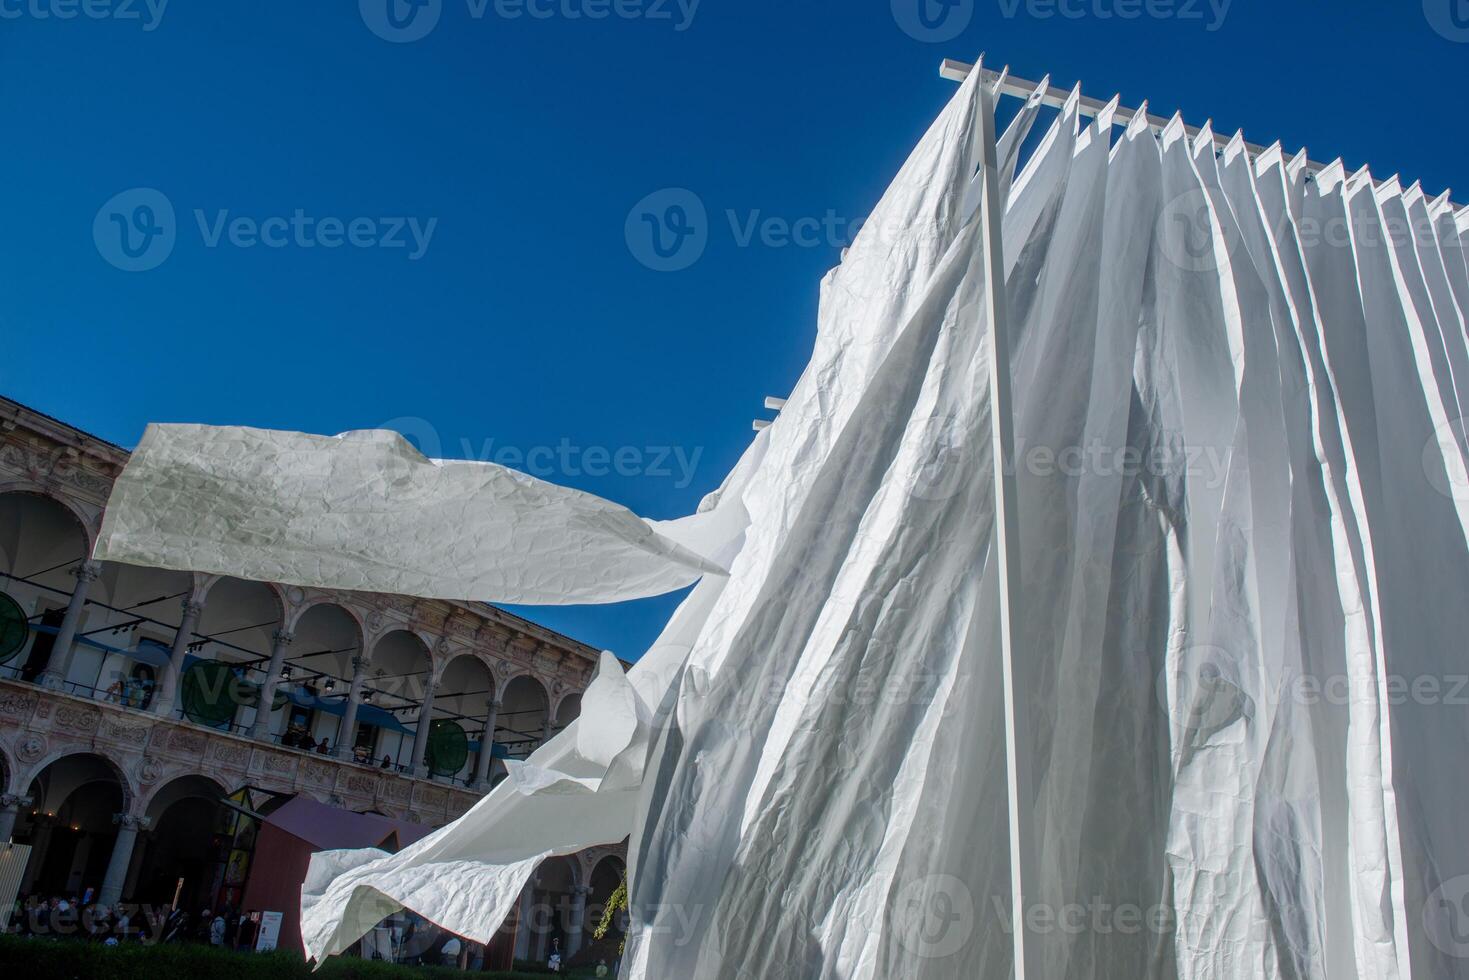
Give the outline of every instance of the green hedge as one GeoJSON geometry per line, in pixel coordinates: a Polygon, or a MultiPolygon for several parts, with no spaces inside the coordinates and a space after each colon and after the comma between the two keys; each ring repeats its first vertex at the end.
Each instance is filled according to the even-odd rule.
{"type": "Polygon", "coordinates": [[[297,954],[279,951],[260,954],[226,951],[195,944],[127,945],[112,947],[81,940],[23,939],[0,935],[0,969],[8,980],[185,980],[546,980],[545,974],[497,972],[466,973],[443,967],[415,967],[343,957],[332,957],[314,973],[297,954]]]}

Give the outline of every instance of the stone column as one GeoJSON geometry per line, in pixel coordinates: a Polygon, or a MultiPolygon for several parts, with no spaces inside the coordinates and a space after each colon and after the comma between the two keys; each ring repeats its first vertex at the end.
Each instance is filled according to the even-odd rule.
{"type": "MultiPolygon", "coordinates": [[[[123,894],[130,895],[135,895],[138,879],[143,869],[149,849],[152,835],[151,829],[140,831],[134,848],[134,852],[126,874],[123,894]]],[[[135,921],[134,926],[141,925],[135,921]]]]}
{"type": "Polygon", "coordinates": [[[169,664],[165,666],[155,702],[155,713],[165,717],[171,714],[177,698],[177,691],[188,647],[192,640],[195,627],[204,608],[203,604],[190,597],[181,602],[182,618],[170,654],[169,664]]]}
{"type": "Polygon", "coordinates": [[[498,714],[503,704],[498,697],[492,697],[487,704],[485,731],[480,741],[481,748],[476,763],[474,782],[474,788],[483,791],[489,789],[489,772],[493,757],[494,734],[497,724],[498,714]]]}
{"type": "Polygon", "coordinates": [[[353,674],[344,715],[337,735],[336,755],[343,760],[353,760],[358,713],[370,663],[369,659],[360,655],[352,658],[353,674]]]}
{"type": "Polygon", "coordinates": [[[432,709],[437,679],[431,675],[426,687],[423,703],[420,710],[414,738],[412,765],[413,774],[425,778],[428,774],[425,757],[432,720],[432,709]]]}
{"type": "Polygon", "coordinates": [[[275,694],[288,649],[294,638],[294,634],[284,629],[278,629],[273,634],[273,642],[271,658],[267,667],[265,679],[260,688],[260,700],[250,732],[250,738],[264,741],[269,739],[269,728],[275,694]]]}
{"type": "Polygon", "coordinates": [[[519,901],[519,913],[513,954],[513,958],[521,961],[530,959],[532,950],[532,932],[537,928],[534,920],[535,890],[540,884],[540,879],[534,876],[524,885],[519,901]]]}
{"type": "Polygon", "coordinates": [[[101,570],[100,562],[84,561],[71,572],[78,582],[70,598],[52,648],[42,680],[44,686],[59,690],[63,689],[71,664],[77,631],[83,615],[90,585],[97,579],[101,570]]]}
{"type": "Polygon", "coordinates": [[[546,963],[552,950],[551,941],[551,934],[553,930],[554,908],[551,893],[539,893],[532,905],[532,914],[535,930],[532,959],[537,962],[546,963]]]}
{"type": "Polygon", "coordinates": [[[38,820],[33,819],[33,826],[30,843],[32,848],[22,880],[20,891],[26,893],[32,891],[48,852],[55,820],[44,818],[38,820]]]}
{"type": "Polygon", "coordinates": [[[33,801],[31,797],[7,793],[0,796],[0,846],[10,841],[14,831],[14,827],[20,810],[31,805],[33,801]]]}
{"type": "Polygon", "coordinates": [[[572,906],[569,918],[566,948],[563,956],[568,960],[578,952],[582,946],[585,924],[587,897],[591,890],[587,885],[576,885],[573,890],[572,906]]]}
{"type": "Polygon", "coordinates": [[[551,709],[548,702],[547,714],[543,726],[541,737],[540,745],[544,745],[552,739],[553,735],[553,721],[551,713],[551,709]]]}
{"type": "Polygon", "coordinates": [[[115,814],[112,819],[118,826],[118,833],[97,898],[97,903],[111,907],[120,900],[139,830],[146,829],[150,822],[148,818],[123,814],[115,814]]]}

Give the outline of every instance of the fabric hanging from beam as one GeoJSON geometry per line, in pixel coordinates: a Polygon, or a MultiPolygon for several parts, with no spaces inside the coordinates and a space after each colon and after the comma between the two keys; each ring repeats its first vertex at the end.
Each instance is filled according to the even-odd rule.
{"type": "MultiPolygon", "coordinates": [[[[1217,152],[1211,131],[1191,139],[1179,118],[1154,135],[1141,120],[1114,134],[1108,109],[1083,126],[1073,98],[1007,188],[1003,240],[1011,329],[1025,609],[1016,637],[1018,679],[1034,725],[1019,735],[1031,760],[1039,867],[1031,903],[1053,927],[1024,923],[1047,977],[1469,977],[1459,904],[1469,889],[1469,781],[1453,775],[1469,749],[1469,710],[1453,698],[1469,611],[1469,467],[1461,413],[1469,404],[1469,222],[1419,190],[1332,165],[1313,176],[1274,147],[1252,161],[1238,138],[1217,152]]],[[[303,892],[303,938],[313,957],[337,953],[402,905],[462,935],[487,942],[542,859],[631,837],[632,919],[624,977],[1005,978],[1011,969],[1008,870],[981,261],[971,201],[978,74],[973,73],[920,142],[843,260],[823,281],[816,349],[785,407],[696,516],[631,537],[621,516],[603,539],[550,503],[534,537],[476,536],[476,569],[509,556],[520,580],[476,597],[511,601],[525,591],[595,602],[620,593],[619,561],[639,590],[705,573],[652,649],[628,672],[606,655],[576,720],[458,821],[396,854],[341,850],[316,856],[303,892]],[[598,555],[596,576],[555,581],[578,548],[598,555]]],[[[396,542],[418,532],[396,507],[363,521],[362,480],[335,482],[339,445],[192,427],[149,434],[167,452],[138,454],[123,475],[98,555],[168,565],[207,553],[304,584],[339,584],[364,528],[396,542]],[[220,520],[220,502],[188,489],[229,484],[245,513],[290,517],[274,493],[311,479],[343,562],[330,568],[292,548],[290,529],[220,520]],[[178,528],[206,528],[182,548],[178,528]]],[[[536,504],[499,476],[469,485],[424,482],[367,479],[375,502],[407,488],[417,508],[518,516],[536,504]]],[[[464,550],[422,551],[398,579],[452,592],[485,588],[489,579],[452,580],[464,550]]],[[[998,158],[1011,161],[1037,115],[1026,112],[1005,132],[998,158]]]]}

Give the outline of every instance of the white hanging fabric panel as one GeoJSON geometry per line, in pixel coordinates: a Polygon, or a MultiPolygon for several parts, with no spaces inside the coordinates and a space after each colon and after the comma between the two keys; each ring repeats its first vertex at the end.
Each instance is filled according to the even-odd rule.
{"type": "MultiPolygon", "coordinates": [[[[1016,735],[1031,765],[1037,863],[1027,903],[1050,927],[1026,926],[1045,978],[1469,978],[1469,781],[1454,775],[1469,751],[1461,645],[1469,621],[1469,466],[1462,416],[1469,403],[1469,216],[1412,188],[1333,165],[1314,175],[1274,147],[1252,159],[1237,136],[1221,152],[1208,128],[1191,139],[1179,117],[1154,134],[1141,114],[1114,130],[1115,103],[1083,121],[1075,91],[1012,183],[1010,170],[1039,111],[1038,92],[1000,141],[1023,591],[1014,637],[1016,685],[1032,725],[1016,735]]],[[[606,656],[576,721],[458,821],[399,853],[335,852],[315,856],[303,894],[303,934],[311,956],[335,954],[402,905],[475,941],[489,940],[541,859],[630,837],[631,919],[624,978],[1006,978],[1011,970],[1010,878],[981,232],[974,212],[979,71],[974,71],[920,142],[838,268],[825,277],[813,358],[780,414],[696,516],[668,524],[642,521],[615,505],[480,464],[430,463],[384,434],[339,440],[199,427],[152,428],[111,503],[98,557],[328,586],[515,601],[605,601],[698,583],[656,644],[627,675],[606,656]]]]}
{"type": "Polygon", "coordinates": [[[97,558],[293,584],[451,599],[477,599],[532,604],[606,603],[667,593],[724,569],[677,542],[697,542],[697,532],[678,534],[677,522],[667,522],[664,534],[617,504],[491,463],[427,459],[397,432],[365,431],[329,437],[237,427],[150,425],[113,492],[95,552],[97,558]]]}

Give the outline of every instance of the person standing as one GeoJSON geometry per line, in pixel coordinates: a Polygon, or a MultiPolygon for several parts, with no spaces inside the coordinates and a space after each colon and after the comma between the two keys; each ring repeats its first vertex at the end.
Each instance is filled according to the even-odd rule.
{"type": "Polygon", "coordinates": [[[205,907],[201,912],[198,918],[193,924],[191,938],[194,942],[209,945],[214,912],[205,907]]]}
{"type": "Polygon", "coordinates": [[[258,933],[259,913],[252,908],[242,918],[238,932],[237,943],[237,948],[249,951],[253,951],[258,933]]]}

